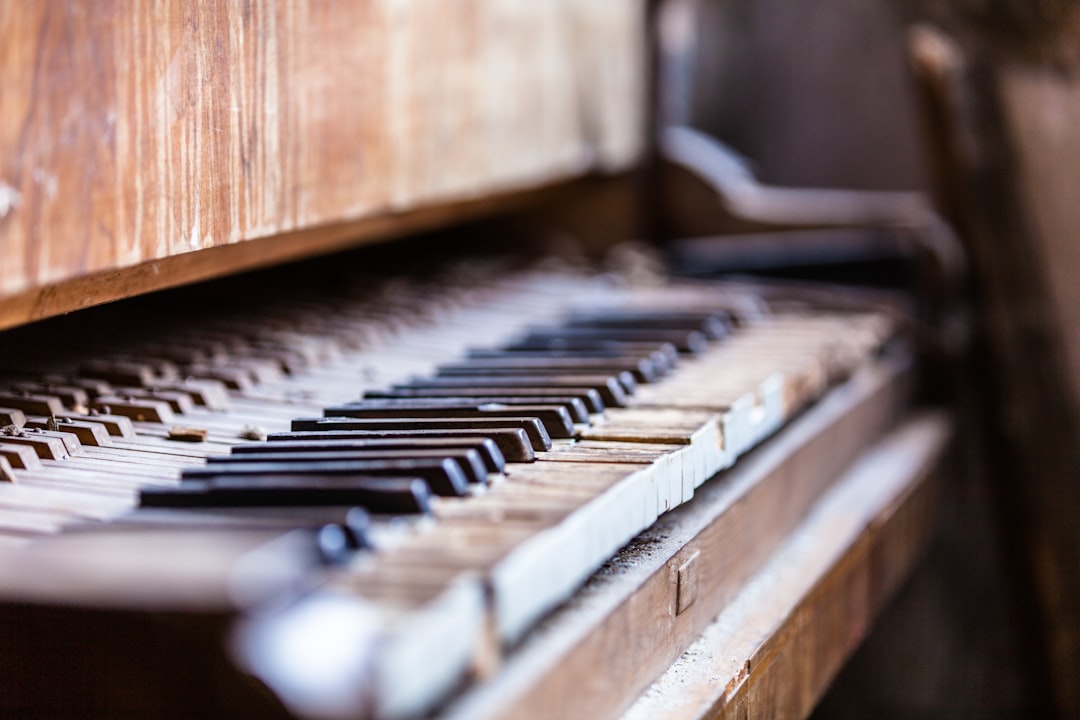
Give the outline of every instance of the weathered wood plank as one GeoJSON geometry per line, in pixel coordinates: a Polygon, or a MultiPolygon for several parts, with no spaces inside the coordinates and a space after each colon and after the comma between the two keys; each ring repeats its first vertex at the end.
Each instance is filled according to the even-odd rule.
{"type": "MultiPolygon", "coordinates": [[[[512,0],[297,2],[47,2],[0,5],[0,298],[19,297],[9,316],[59,312],[79,305],[61,285],[62,301],[32,292],[71,280],[212,248],[373,218],[388,219],[375,235],[395,232],[394,217],[408,211],[534,187],[599,169],[623,169],[634,162],[641,142],[643,13],[641,0],[535,3],[512,0]]],[[[135,282],[143,290],[168,281],[168,272],[135,282]]]]}
{"type": "Polygon", "coordinates": [[[912,420],[870,451],[828,493],[798,529],[700,637],[630,709],[622,720],[635,720],[660,716],[678,719],[807,717],[837,671],[866,635],[878,613],[916,563],[932,532],[937,481],[935,469],[950,432],[943,417],[931,415],[912,420]]]}
{"type": "Polygon", "coordinates": [[[977,27],[957,29],[955,38],[925,26],[913,34],[912,50],[940,160],[938,187],[946,189],[941,204],[951,210],[963,231],[975,281],[980,318],[975,355],[968,359],[967,413],[974,419],[992,471],[989,476],[1007,555],[1007,570],[1018,578],[1016,595],[1026,620],[1024,658],[1034,690],[1031,702],[1067,718],[1080,713],[1080,541],[1075,519],[1080,511],[1080,445],[1080,334],[1075,323],[1080,301],[1074,278],[1080,263],[1075,234],[1080,217],[1075,200],[1080,181],[1075,155],[1079,150],[1080,70],[1080,9],[1071,3],[1048,3],[1044,6],[990,4],[992,26],[1008,32],[983,35],[977,27]],[[1024,23],[1037,32],[1018,32],[1024,23]]]}

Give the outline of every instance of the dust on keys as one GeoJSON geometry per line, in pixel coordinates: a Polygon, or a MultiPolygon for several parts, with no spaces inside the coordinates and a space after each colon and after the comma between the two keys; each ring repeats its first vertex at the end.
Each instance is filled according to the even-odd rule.
{"type": "Polygon", "coordinates": [[[5,600],[218,612],[232,619],[235,661],[263,679],[298,715],[354,715],[363,707],[382,718],[426,713],[466,678],[494,660],[632,538],[874,355],[894,332],[893,321],[882,312],[826,312],[790,303],[775,305],[749,288],[679,281],[639,289],[574,270],[472,268],[420,279],[353,278],[277,297],[250,297],[238,309],[118,310],[107,329],[34,328],[41,341],[4,344],[0,361],[0,583],[5,600]],[[311,687],[297,687],[280,660],[300,635],[349,657],[311,687]],[[318,618],[342,619],[332,632],[318,618]],[[237,577],[255,578],[238,592],[237,577]]]}

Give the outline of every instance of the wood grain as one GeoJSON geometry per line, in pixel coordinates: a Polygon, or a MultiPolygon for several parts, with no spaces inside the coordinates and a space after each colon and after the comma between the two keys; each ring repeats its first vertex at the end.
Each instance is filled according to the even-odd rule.
{"type": "Polygon", "coordinates": [[[625,714],[623,720],[638,720],[660,716],[675,719],[807,717],[841,666],[869,631],[878,613],[918,561],[931,535],[939,476],[936,468],[950,431],[941,416],[923,416],[912,420],[867,452],[822,500],[806,520],[710,626],[625,714]]]}
{"type": "Polygon", "coordinates": [[[413,0],[360,0],[356,2],[102,2],[49,0],[0,6],[0,299],[77,278],[213,248],[536,186],[596,169],[625,168],[635,160],[641,143],[642,17],[641,0],[552,1],[476,0],[436,3],[413,0]]]}
{"type": "Polygon", "coordinates": [[[794,530],[814,503],[858,455],[898,418],[909,399],[907,372],[884,363],[861,372],[727,472],[697,489],[693,500],[669,512],[611,562],[563,610],[539,627],[507,661],[501,672],[486,685],[475,689],[447,711],[446,718],[486,718],[615,717],[681,654],[794,530]],[[678,573],[693,557],[694,601],[678,614],[678,573]]]}
{"type": "Polygon", "coordinates": [[[1069,717],[1080,715],[1080,541],[1075,520],[1080,512],[1080,448],[1075,441],[1080,428],[1080,335],[1075,328],[1080,299],[1074,278],[1080,263],[1075,234],[1080,215],[1075,200],[1080,181],[1074,156],[1080,148],[1076,119],[1080,109],[1079,56],[1080,26],[1071,23],[1060,28],[1060,58],[1036,58],[961,31],[955,38],[927,26],[913,34],[912,52],[940,157],[938,187],[950,189],[940,204],[954,213],[970,255],[980,319],[966,399],[993,471],[989,475],[1017,600],[1032,628],[1025,633],[1024,664],[1033,667],[1034,703],[1046,713],[1069,717]]]}
{"type": "Polygon", "coordinates": [[[325,253],[493,214],[509,212],[526,207],[533,211],[549,207],[569,196],[579,199],[591,196],[594,185],[593,179],[574,179],[516,191],[500,192],[464,201],[442,203],[399,212],[389,212],[361,219],[291,231],[248,242],[221,245],[196,252],[173,255],[135,265],[79,275],[57,283],[39,286],[0,299],[0,329],[6,328],[148,292],[200,281],[325,253]]]}

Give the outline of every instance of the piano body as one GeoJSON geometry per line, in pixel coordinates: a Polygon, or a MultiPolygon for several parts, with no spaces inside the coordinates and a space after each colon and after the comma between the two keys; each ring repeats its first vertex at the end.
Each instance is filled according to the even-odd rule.
{"type": "Polygon", "coordinates": [[[939,465],[952,433],[947,414],[915,409],[911,303],[887,293],[823,291],[803,285],[668,278],[648,251],[615,247],[608,265],[550,252],[552,236],[574,231],[593,255],[656,227],[660,182],[681,182],[742,228],[876,228],[897,246],[929,254],[950,277],[949,231],[916,196],[781,191],[760,185],[722,147],[687,129],[657,132],[650,108],[655,9],[640,0],[263,2],[104,5],[80,1],[3,4],[0,13],[0,419],[0,709],[21,716],[582,717],[675,712],[661,685],[637,699],[698,637],[731,652],[681,699],[685,716],[806,715],[919,558],[930,534],[939,465]]]}

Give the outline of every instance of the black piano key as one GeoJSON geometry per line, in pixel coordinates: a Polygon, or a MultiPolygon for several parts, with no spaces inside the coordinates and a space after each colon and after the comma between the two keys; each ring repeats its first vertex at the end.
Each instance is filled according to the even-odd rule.
{"type": "Polygon", "coordinates": [[[574,339],[669,343],[683,353],[698,353],[703,351],[709,342],[702,332],[695,330],[681,330],[618,328],[559,327],[557,328],[539,328],[529,331],[520,342],[545,341],[558,343],[574,339]]]}
{"type": "Polygon", "coordinates": [[[342,407],[367,406],[375,404],[386,407],[470,407],[475,408],[486,405],[521,406],[557,406],[563,408],[574,423],[588,424],[590,420],[588,410],[580,398],[568,396],[555,396],[547,397],[527,396],[513,397],[509,396],[477,397],[452,396],[446,397],[384,396],[386,392],[392,393],[395,391],[384,391],[372,393],[365,392],[362,400],[342,404],[342,407]]]}
{"type": "Polygon", "coordinates": [[[500,357],[472,358],[462,362],[440,365],[437,370],[437,375],[478,374],[497,371],[501,374],[515,371],[520,374],[585,373],[602,373],[616,375],[622,372],[630,372],[637,381],[647,383],[657,381],[663,374],[651,360],[636,358],[584,358],[547,356],[531,357],[516,357],[512,354],[505,354],[500,357]]]}
{"type": "Polygon", "coordinates": [[[507,462],[533,462],[536,458],[530,441],[524,430],[517,428],[506,428],[479,430],[458,429],[428,430],[329,430],[284,432],[269,434],[267,441],[300,441],[343,442],[358,440],[425,440],[430,439],[451,440],[481,436],[494,442],[507,462]]]}
{"type": "Polygon", "coordinates": [[[270,478],[273,482],[256,485],[224,479],[207,482],[193,482],[170,488],[145,488],[140,493],[140,506],[166,508],[251,508],[274,507],[359,506],[374,514],[429,514],[431,510],[431,490],[421,478],[316,478],[304,475],[295,477],[281,476],[270,478]]]}
{"type": "Polygon", "coordinates": [[[486,471],[491,473],[502,472],[505,467],[505,458],[494,441],[484,437],[471,437],[443,439],[435,438],[412,439],[332,440],[328,441],[312,440],[283,440],[277,435],[271,435],[268,439],[274,442],[253,442],[232,446],[231,451],[233,455],[255,455],[290,451],[316,453],[324,452],[329,453],[357,451],[388,452],[399,452],[440,450],[444,451],[471,450],[475,452],[483,464],[486,471]]]}
{"type": "Polygon", "coordinates": [[[202,481],[219,478],[246,478],[254,485],[274,476],[311,476],[325,479],[332,477],[421,477],[436,494],[446,496],[460,496],[467,493],[468,480],[459,466],[454,460],[447,458],[404,460],[349,460],[339,461],[311,460],[306,463],[265,461],[260,458],[236,462],[224,462],[198,467],[186,468],[182,473],[182,481],[202,481]]]}
{"type": "Polygon", "coordinates": [[[566,327],[604,328],[694,330],[701,332],[710,340],[718,340],[724,338],[730,331],[732,325],[731,316],[725,312],[714,313],[629,311],[616,310],[611,312],[600,312],[575,314],[565,322],[566,327]]]}
{"type": "Polygon", "coordinates": [[[578,371],[557,368],[547,369],[538,367],[525,370],[514,368],[473,368],[466,365],[462,365],[450,369],[438,368],[434,377],[441,378],[482,378],[486,380],[492,378],[514,378],[525,376],[536,379],[543,378],[548,380],[565,378],[569,376],[576,377],[575,373],[592,372],[610,377],[616,380],[626,394],[630,395],[636,391],[637,381],[633,373],[628,371],[604,371],[583,369],[578,371]]]}
{"type": "Polygon", "coordinates": [[[564,336],[542,338],[522,339],[502,346],[501,349],[508,352],[516,352],[520,351],[533,352],[561,351],[568,352],[604,350],[631,353],[656,352],[664,356],[671,367],[676,367],[679,361],[679,352],[675,345],[665,342],[638,342],[588,337],[576,337],[564,336]]]}
{"type": "Polygon", "coordinates": [[[512,347],[503,347],[498,349],[469,349],[465,357],[470,360],[526,359],[541,360],[547,358],[575,360],[576,359],[605,359],[628,362],[647,361],[655,370],[659,378],[672,372],[674,364],[666,354],[657,350],[601,349],[516,349],[512,347]]]}
{"type": "Polygon", "coordinates": [[[291,430],[296,431],[363,430],[383,431],[464,430],[483,435],[485,430],[516,429],[523,430],[534,450],[548,450],[551,446],[551,439],[544,426],[537,418],[527,417],[487,418],[421,418],[375,419],[333,417],[335,418],[301,418],[293,420],[291,430]]]}
{"type": "MultiPolygon", "coordinates": [[[[596,390],[588,388],[407,388],[396,386],[388,390],[372,390],[364,392],[364,399],[404,399],[408,398],[431,399],[446,399],[467,401],[530,404],[541,404],[548,402],[563,404],[568,400],[579,401],[587,419],[587,414],[603,412],[605,406],[600,395],[596,390]]],[[[573,416],[578,410],[568,408],[573,416]]]]}
{"type": "MultiPolygon", "coordinates": [[[[479,453],[471,449],[445,450],[360,450],[356,451],[340,450],[336,452],[321,451],[283,450],[275,452],[237,454],[226,456],[211,456],[207,458],[207,466],[254,462],[294,463],[303,464],[314,461],[327,462],[336,462],[360,460],[427,460],[445,458],[455,461],[470,483],[482,484],[487,482],[487,470],[479,453]]],[[[268,445],[274,447],[277,443],[268,445]]]]}
{"type": "Polygon", "coordinates": [[[502,406],[496,403],[471,404],[440,401],[398,401],[377,399],[360,401],[326,408],[323,413],[327,417],[366,418],[467,418],[536,417],[541,421],[551,437],[564,439],[574,437],[573,421],[565,408],[557,405],[538,405],[502,406]]]}
{"type": "Polygon", "coordinates": [[[522,388],[545,387],[550,389],[559,388],[577,388],[584,387],[592,389],[599,393],[605,405],[620,407],[625,406],[627,401],[627,390],[616,378],[606,375],[574,375],[572,376],[517,376],[511,377],[491,376],[443,377],[410,380],[408,383],[393,385],[394,389],[413,388],[456,388],[460,390],[464,388],[522,388]]]}

